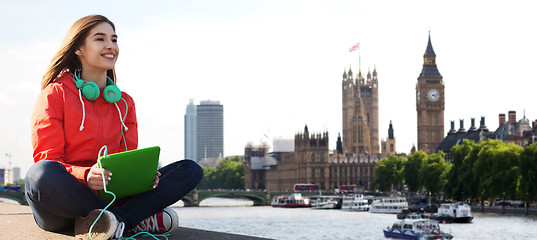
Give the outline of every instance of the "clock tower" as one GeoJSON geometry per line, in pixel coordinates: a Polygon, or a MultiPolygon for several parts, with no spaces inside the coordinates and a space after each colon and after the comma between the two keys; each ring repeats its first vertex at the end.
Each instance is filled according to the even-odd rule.
{"type": "Polygon", "coordinates": [[[444,114],[445,102],[443,78],[439,72],[436,63],[436,56],[431,43],[430,32],[429,35],[428,44],[424,56],[424,61],[422,71],[417,79],[416,90],[417,127],[418,137],[418,149],[430,154],[434,153],[444,137],[444,114]]]}

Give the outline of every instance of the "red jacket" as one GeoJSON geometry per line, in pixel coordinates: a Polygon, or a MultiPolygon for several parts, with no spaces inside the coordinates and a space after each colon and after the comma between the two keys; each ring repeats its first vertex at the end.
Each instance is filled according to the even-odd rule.
{"type": "MultiPolygon", "coordinates": [[[[107,146],[108,154],[126,151],[121,129],[121,121],[115,104],[107,102],[104,98],[101,90],[100,96],[94,101],[87,100],[83,97],[85,114],[82,132],[80,128],[83,118],[83,110],[81,101],[71,73],[65,72],[41,91],[33,110],[31,121],[31,138],[34,151],[33,156],[35,162],[42,160],[53,160],[62,163],[70,173],[86,185],[87,174],[92,165],[96,163],[99,151],[103,145],[107,146]]],[[[134,101],[128,94],[122,91],[122,97],[126,102],[121,100],[116,103],[121,112],[122,118],[127,114],[124,122],[128,129],[124,133],[128,150],[136,149],[138,144],[137,122],[134,101]]]]}

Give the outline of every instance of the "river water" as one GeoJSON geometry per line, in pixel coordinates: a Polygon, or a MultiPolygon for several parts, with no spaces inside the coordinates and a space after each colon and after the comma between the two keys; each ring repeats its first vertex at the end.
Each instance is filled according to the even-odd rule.
{"type": "MultiPolygon", "coordinates": [[[[210,198],[202,202],[200,207],[181,207],[182,201],[172,207],[179,215],[180,226],[185,227],[253,236],[276,239],[302,239],[315,240],[346,239],[384,239],[382,229],[390,225],[396,220],[396,216],[391,214],[374,214],[366,212],[350,212],[339,210],[315,210],[308,208],[289,209],[279,208],[273,208],[269,206],[253,207],[252,201],[216,198],[210,198]]],[[[537,239],[537,217],[494,214],[483,214],[474,212],[474,221],[469,224],[440,224],[442,231],[450,232],[457,239],[537,239]]],[[[7,203],[17,204],[16,202],[8,199],[0,199],[7,203]]]]}
{"type": "MultiPolygon", "coordinates": [[[[178,213],[181,227],[186,227],[276,239],[307,239],[311,240],[342,239],[385,239],[382,230],[393,223],[396,219],[396,215],[388,214],[374,214],[366,212],[350,212],[339,210],[315,210],[307,208],[290,209],[278,208],[273,208],[269,206],[257,207],[251,206],[251,201],[212,198],[201,202],[202,207],[185,208],[181,207],[173,207],[178,213]]],[[[537,239],[537,217],[501,215],[495,214],[483,214],[474,212],[474,221],[469,224],[441,224],[442,231],[451,232],[455,239],[537,239]]]]}

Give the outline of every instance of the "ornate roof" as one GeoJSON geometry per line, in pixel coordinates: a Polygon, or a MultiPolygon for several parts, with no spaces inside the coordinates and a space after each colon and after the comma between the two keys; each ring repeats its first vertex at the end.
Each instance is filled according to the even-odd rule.
{"type": "MultiPolygon", "coordinates": [[[[442,77],[437,67],[436,62],[433,62],[433,64],[424,63],[423,66],[421,74],[420,72],[420,77],[442,77]]],[[[431,41],[430,34],[429,35],[428,44],[426,50],[424,54],[424,58],[434,59],[436,58],[436,55],[433,49],[431,41]]]]}
{"type": "Polygon", "coordinates": [[[424,52],[424,57],[427,56],[436,56],[436,55],[433,49],[430,36],[430,32],[429,34],[428,43],[425,53],[424,52]]]}

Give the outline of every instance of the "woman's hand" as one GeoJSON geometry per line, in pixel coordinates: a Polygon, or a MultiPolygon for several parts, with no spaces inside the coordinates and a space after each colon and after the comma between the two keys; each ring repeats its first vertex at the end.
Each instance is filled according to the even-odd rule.
{"type": "Polygon", "coordinates": [[[158,171],[157,170],[155,181],[153,187],[153,189],[157,187],[158,186],[159,178],[161,175],[162,174],[158,171]]]}
{"type": "MultiPolygon", "coordinates": [[[[101,172],[101,168],[99,168],[97,163],[91,167],[91,168],[86,178],[86,181],[89,188],[94,191],[103,190],[104,188],[101,172]]],[[[111,180],[112,173],[106,169],[102,169],[104,173],[105,181],[106,186],[108,184],[108,180],[111,180]]]]}

